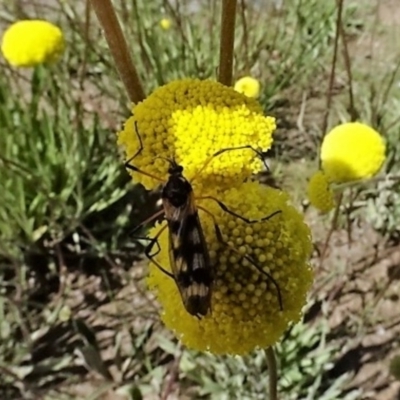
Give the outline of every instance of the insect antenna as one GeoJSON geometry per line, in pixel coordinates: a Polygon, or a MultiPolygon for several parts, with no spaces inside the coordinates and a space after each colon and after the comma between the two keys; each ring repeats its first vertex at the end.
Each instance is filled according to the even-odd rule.
{"type": "Polygon", "coordinates": [[[144,148],[143,146],[143,142],[138,129],[137,125],[137,121],[136,120],[134,124],[135,126],[135,132],[138,138],[139,142],[139,148],[133,156],[125,162],[125,168],[129,169],[130,170],[141,174],[147,176],[160,182],[164,182],[165,181],[161,178],[155,175],[145,171],[139,168],[132,164],[133,160],[140,155],[144,148]]]}
{"type": "Polygon", "coordinates": [[[263,163],[266,170],[270,170],[265,160],[264,153],[250,145],[242,145],[244,146],[230,147],[224,148],[219,150],[210,156],[209,157],[204,163],[201,168],[197,171],[195,175],[191,180],[192,183],[201,173],[211,162],[213,159],[227,152],[232,151],[243,150],[247,149],[251,150],[260,158],[263,163]]]}

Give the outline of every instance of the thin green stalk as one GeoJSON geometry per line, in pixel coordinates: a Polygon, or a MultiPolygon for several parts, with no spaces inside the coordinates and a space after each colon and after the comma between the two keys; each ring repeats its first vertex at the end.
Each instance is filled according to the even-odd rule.
{"type": "Polygon", "coordinates": [[[219,72],[218,81],[227,86],[232,86],[233,66],[234,38],[235,28],[236,7],[237,3],[236,0],[223,0],[221,20],[221,36],[220,49],[219,72]]]}
{"type": "Polygon", "coordinates": [[[123,34],[112,4],[110,0],[90,0],[99,21],[104,31],[105,37],[115,62],[116,66],[124,85],[130,99],[133,103],[137,103],[145,99],[145,95],[139,76],[130,56],[127,44],[123,34]]]}
{"type": "Polygon", "coordinates": [[[277,385],[278,379],[277,366],[275,354],[273,347],[271,347],[273,346],[269,347],[265,350],[268,369],[269,383],[269,400],[278,400],[278,396],[277,385]]]}
{"type": "MultiPolygon", "coordinates": [[[[351,60],[348,47],[348,43],[345,30],[342,19],[339,22],[339,35],[340,35],[343,47],[343,53],[345,68],[347,74],[348,82],[349,106],[350,121],[353,122],[357,121],[359,117],[359,113],[355,106],[355,102],[353,88],[353,80],[352,75],[351,60]]],[[[343,8],[343,0],[336,0],[338,8],[343,8]]]]}
{"type": "Polygon", "coordinates": [[[326,253],[327,252],[331,237],[337,226],[337,225],[339,218],[340,209],[343,199],[343,192],[340,192],[337,197],[336,201],[336,205],[333,216],[330,229],[325,240],[323,248],[321,253],[320,260],[320,267],[323,268],[323,263],[325,259],[326,253]]]}
{"type": "MultiPolygon", "coordinates": [[[[333,89],[334,84],[337,61],[340,32],[340,28],[342,19],[343,7],[343,0],[338,0],[337,7],[337,14],[335,35],[333,51],[333,57],[332,61],[327,93],[326,105],[325,112],[323,118],[322,131],[321,144],[323,139],[327,132],[329,114],[331,109],[333,89]]],[[[319,167],[321,163],[319,159],[319,167]]]]}

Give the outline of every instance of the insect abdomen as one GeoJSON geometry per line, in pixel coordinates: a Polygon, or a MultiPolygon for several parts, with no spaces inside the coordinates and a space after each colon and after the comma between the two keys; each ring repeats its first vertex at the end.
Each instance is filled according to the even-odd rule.
{"type": "Polygon", "coordinates": [[[211,294],[213,278],[213,271],[210,260],[207,247],[198,216],[197,211],[187,215],[178,227],[176,223],[172,222],[170,226],[171,263],[173,267],[175,279],[183,300],[185,307],[190,314],[205,316],[211,307],[211,294]]]}

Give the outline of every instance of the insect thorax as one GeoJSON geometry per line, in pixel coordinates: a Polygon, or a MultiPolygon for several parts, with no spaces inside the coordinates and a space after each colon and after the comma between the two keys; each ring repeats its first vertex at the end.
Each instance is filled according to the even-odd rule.
{"type": "Polygon", "coordinates": [[[171,175],[166,183],[163,188],[162,193],[162,198],[167,200],[175,207],[180,207],[186,204],[192,191],[192,187],[190,183],[181,175],[171,175]]]}

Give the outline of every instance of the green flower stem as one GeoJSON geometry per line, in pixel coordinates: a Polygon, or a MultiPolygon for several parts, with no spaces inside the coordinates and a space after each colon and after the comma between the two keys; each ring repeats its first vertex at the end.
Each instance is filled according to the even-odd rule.
{"type": "Polygon", "coordinates": [[[277,366],[275,354],[273,347],[271,347],[273,346],[269,347],[265,350],[268,369],[269,383],[269,400],[278,400],[277,387],[278,377],[277,370],[277,366]]]}
{"type": "Polygon", "coordinates": [[[321,253],[320,260],[320,266],[323,270],[323,265],[331,238],[333,233],[336,229],[339,218],[340,209],[343,199],[343,192],[340,192],[337,196],[336,201],[336,205],[334,213],[332,220],[330,229],[328,233],[321,253]]]}
{"type": "MultiPolygon", "coordinates": [[[[343,0],[338,0],[337,14],[335,35],[334,42],[333,53],[333,57],[331,65],[330,77],[329,78],[327,94],[325,112],[323,117],[322,130],[322,135],[320,141],[321,145],[324,138],[327,133],[328,121],[331,108],[333,93],[333,88],[335,80],[335,76],[337,63],[339,42],[340,32],[340,26],[342,18],[343,4],[343,0]]],[[[321,161],[319,158],[319,168],[321,165],[321,161]]]]}
{"type": "Polygon", "coordinates": [[[133,103],[137,103],[145,99],[145,94],[137,72],[132,62],[126,41],[123,34],[112,4],[110,0],[90,0],[99,21],[104,31],[105,36],[112,55],[116,64],[117,69],[130,99],[133,103]]]}
{"type": "Polygon", "coordinates": [[[237,3],[236,0],[223,0],[221,23],[221,36],[220,49],[219,72],[218,81],[227,86],[232,86],[233,64],[234,38],[235,27],[236,7],[237,3]]]}

